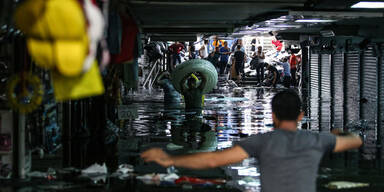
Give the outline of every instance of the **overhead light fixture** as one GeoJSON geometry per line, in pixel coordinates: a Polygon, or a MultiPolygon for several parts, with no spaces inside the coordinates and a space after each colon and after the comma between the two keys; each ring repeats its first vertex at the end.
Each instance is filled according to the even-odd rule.
{"type": "Polygon", "coordinates": [[[370,2],[362,1],[360,2],[355,4],[350,7],[353,8],[372,8],[370,9],[384,8],[384,2],[370,2]]]}
{"type": "Polygon", "coordinates": [[[315,19],[299,19],[294,22],[301,23],[326,23],[335,22],[338,20],[331,20],[315,19]]]}
{"type": "Polygon", "coordinates": [[[329,17],[346,18],[356,18],[361,17],[370,18],[375,17],[373,18],[379,17],[383,17],[384,15],[382,12],[366,12],[346,11],[289,11],[289,15],[292,16],[309,16],[313,18],[321,18],[325,16],[329,17]]]}

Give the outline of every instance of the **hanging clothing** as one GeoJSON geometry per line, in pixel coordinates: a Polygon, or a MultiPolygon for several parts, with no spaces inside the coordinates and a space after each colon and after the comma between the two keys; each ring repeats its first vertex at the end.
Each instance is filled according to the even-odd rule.
{"type": "Polygon", "coordinates": [[[121,50],[119,54],[113,54],[111,55],[111,59],[112,63],[121,63],[129,61],[132,61],[134,58],[134,50],[136,46],[136,41],[137,35],[139,32],[138,28],[133,18],[129,17],[120,16],[120,17],[122,21],[123,28],[122,32],[121,50]]]}
{"type": "Polygon", "coordinates": [[[113,54],[118,54],[121,52],[122,32],[122,22],[119,15],[115,12],[109,12],[107,36],[107,41],[110,53],[113,54]]]}

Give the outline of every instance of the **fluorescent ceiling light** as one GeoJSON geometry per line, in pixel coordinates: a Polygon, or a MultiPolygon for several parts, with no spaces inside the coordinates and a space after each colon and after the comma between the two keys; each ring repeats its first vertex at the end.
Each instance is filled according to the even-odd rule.
{"type": "Polygon", "coordinates": [[[335,22],[338,20],[331,20],[315,19],[298,19],[300,20],[296,20],[295,22],[302,23],[326,23],[335,22]]]}
{"type": "Polygon", "coordinates": [[[362,1],[360,2],[355,4],[350,7],[352,8],[384,8],[384,2],[366,2],[362,1]]]}
{"type": "Polygon", "coordinates": [[[317,18],[317,17],[321,18],[325,16],[330,17],[335,17],[340,18],[338,17],[347,18],[353,18],[364,17],[368,18],[375,17],[383,17],[384,15],[382,12],[364,12],[348,11],[350,12],[344,11],[333,12],[329,11],[289,11],[289,15],[292,16],[310,16],[313,18],[317,18]]]}

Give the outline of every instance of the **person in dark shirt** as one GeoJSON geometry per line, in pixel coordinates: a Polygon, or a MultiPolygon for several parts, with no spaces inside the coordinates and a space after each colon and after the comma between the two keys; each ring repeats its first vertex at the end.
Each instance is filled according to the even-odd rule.
{"type": "Polygon", "coordinates": [[[275,88],[277,84],[279,81],[280,76],[278,70],[272,65],[268,64],[267,67],[268,72],[269,70],[269,75],[270,75],[267,83],[270,87],[271,86],[275,88]]]}
{"type": "Polygon", "coordinates": [[[189,47],[188,53],[189,51],[189,57],[188,55],[189,60],[194,59],[196,59],[196,52],[195,47],[192,43],[189,47]]]}
{"type": "Polygon", "coordinates": [[[248,158],[252,157],[257,158],[259,163],[261,186],[261,191],[266,192],[316,192],[316,181],[319,164],[324,154],[328,152],[340,152],[360,147],[363,142],[361,137],[353,133],[343,133],[340,131],[332,131],[333,134],[324,132],[318,133],[311,131],[297,129],[298,124],[302,119],[304,114],[301,110],[302,103],[300,98],[296,92],[292,90],[285,90],[276,94],[272,100],[272,117],[274,130],[266,133],[253,135],[235,143],[233,147],[215,152],[203,152],[176,156],[167,154],[161,148],[152,148],[140,154],[145,162],[155,162],[164,167],[177,166],[192,169],[208,169],[238,163],[248,158]]]}
{"type": "Polygon", "coordinates": [[[219,63],[220,53],[220,49],[219,47],[215,47],[214,51],[210,53],[208,57],[208,61],[209,61],[216,67],[218,67],[219,63]]]}
{"type": "Polygon", "coordinates": [[[240,74],[244,74],[244,64],[246,57],[245,53],[242,51],[241,50],[241,45],[237,45],[236,50],[234,54],[234,58],[235,68],[237,76],[240,76],[240,74]]]}
{"type": "Polygon", "coordinates": [[[196,115],[201,115],[198,113],[201,113],[203,106],[203,94],[204,96],[203,89],[205,86],[206,81],[203,77],[200,85],[197,85],[197,78],[191,76],[192,74],[188,75],[187,75],[185,79],[180,82],[181,91],[184,96],[185,106],[186,111],[189,112],[196,112],[195,116],[196,115]],[[187,85],[185,85],[185,81],[187,81],[187,85]]]}

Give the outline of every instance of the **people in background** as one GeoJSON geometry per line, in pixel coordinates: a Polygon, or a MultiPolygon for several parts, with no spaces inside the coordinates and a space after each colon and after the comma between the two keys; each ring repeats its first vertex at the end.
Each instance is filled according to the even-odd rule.
{"type": "Polygon", "coordinates": [[[303,118],[304,114],[301,109],[302,103],[297,93],[292,90],[285,90],[276,94],[272,100],[272,118],[274,127],[273,131],[261,134],[257,134],[235,143],[233,147],[219,151],[174,156],[166,153],[161,148],[152,148],[142,153],[141,156],[145,162],[155,162],[164,167],[168,167],[172,166],[193,169],[205,169],[218,167],[238,163],[249,157],[253,157],[258,160],[260,167],[261,192],[316,192],[316,181],[319,164],[324,154],[328,152],[340,152],[360,147],[363,142],[359,136],[352,133],[345,133],[341,136],[341,131],[333,131],[334,134],[324,132],[320,133],[304,130],[297,130],[298,123],[303,118]]]}
{"type": "Polygon", "coordinates": [[[224,46],[220,48],[220,60],[219,64],[220,72],[221,75],[224,74],[226,66],[227,66],[228,62],[229,55],[231,54],[230,49],[228,46],[228,42],[225,41],[224,44],[224,46]]]}
{"type": "Polygon", "coordinates": [[[241,47],[240,50],[245,53],[246,53],[245,48],[244,48],[242,39],[238,39],[238,45],[242,46],[241,47]]]}
{"type": "Polygon", "coordinates": [[[290,66],[288,62],[288,57],[284,57],[284,59],[283,57],[280,64],[283,66],[283,75],[284,73],[283,79],[283,83],[284,87],[289,88],[291,83],[291,79],[290,66]]]}
{"type": "Polygon", "coordinates": [[[189,52],[188,58],[190,59],[188,60],[195,59],[196,59],[196,52],[195,47],[193,43],[192,42],[189,46],[188,52],[189,52]]]}
{"type": "Polygon", "coordinates": [[[181,61],[180,52],[185,48],[184,45],[179,42],[174,42],[176,43],[172,44],[169,48],[171,52],[172,56],[173,64],[173,66],[177,64],[181,63],[181,61]]]}
{"type": "Polygon", "coordinates": [[[256,51],[256,39],[254,39],[256,38],[252,39],[251,44],[251,51],[254,52],[256,51]]]}
{"type": "Polygon", "coordinates": [[[215,49],[209,54],[208,59],[215,67],[219,67],[219,63],[220,53],[219,47],[215,47],[215,49]]]}
{"type": "Polygon", "coordinates": [[[201,59],[207,59],[208,55],[208,50],[207,52],[208,47],[207,49],[208,44],[208,40],[204,40],[204,42],[202,46],[200,47],[199,51],[199,55],[201,59]]]}
{"type": "Polygon", "coordinates": [[[234,53],[233,62],[231,62],[235,64],[235,69],[238,82],[240,79],[240,75],[243,75],[244,73],[244,64],[246,57],[245,53],[242,51],[241,50],[242,46],[241,45],[237,45],[236,50],[234,53]]]}
{"type": "Polygon", "coordinates": [[[218,47],[219,48],[223,47],[224,46],[224,42],[226,41],[222,40],[219,40],[217,36],[215,36],[213,42],[212,41],[212,46],[214,49],[218,47]]]}
{"type": "Polygon", "coordinates": [[[232,47],[231,51],[234,52],[235,52],[238,45],[240,45],[241,48],[239,49],[245,53],[245,49],[243,45],[242,39],[237,39],[233,45],[232,46],[232,47]]]}
{"type": "Polygon", "coordinates": [[[289,59],[290,68],[291,76],[291,84],[292,86],[296,86],[296,74],[298,61],[296,56],[291,50],[291,55],[289,59]]]}
{"type": "Polygon", "coordinates": [[[269,72],[266,84],[268,85],[266,86],[270,86],[276,88],[277,83],[279,82],[280,76],[278,70],[273,65],[269,64],[267,65],[267,69],[269,72]]]}
{"type": "Polygon", "coordinates": [[[265,61],[264,63],[265,55],[263,51],[261,46],[258,46],[258,48],[256,52],[254,52],[253,58],[254,58],[256,73],[258,84],[262,83],[264,80],[264,69],[265,61]]]}

